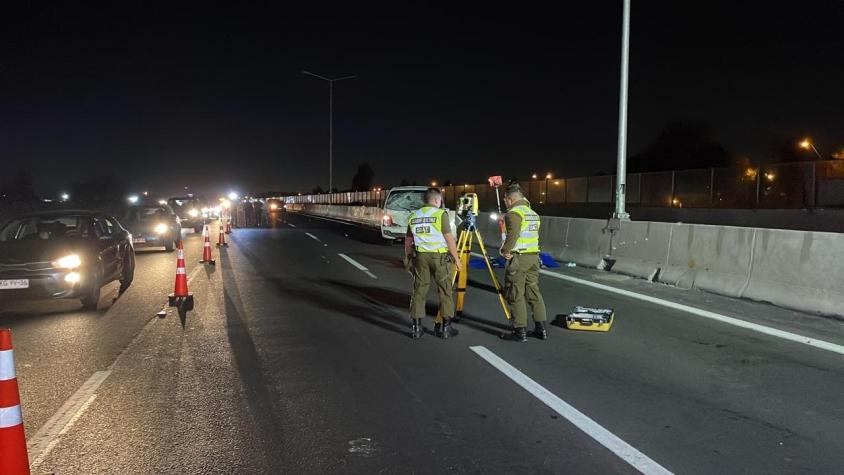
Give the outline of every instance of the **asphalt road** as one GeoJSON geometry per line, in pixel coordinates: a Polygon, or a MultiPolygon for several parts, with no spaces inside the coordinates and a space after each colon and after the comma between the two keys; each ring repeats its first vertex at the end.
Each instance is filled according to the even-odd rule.
{"type": "MultiPolygon", "coordinates": [[[[497,337],[507,326],[484,271],[473,271],[465,318],[457,337],[443,342],[429,333],[418,342],[407,337],[408,276],[400,266],[401,247],[381,244],[373,233],[328,221],[298,216],[272,229],[236,229],[230,247],[219,252],[217,266],[192,271],[201,247],[197,238],[188,238],[188,270],[198,307],[188,314],[184,329],[172,311],[165,319],[154,319],[173,283],[173,254],[150,254],[138,259],[138,276],[132,288],[106,309],[107,294],[100,312],[81,312],[58,302],[0,309],[0,324],[13,329],[27,431],[32,436],[93,373],[105,377],[36,459],[35,473],[632,473],[636,472],[626,460],[638,459],[676,473],[840,473],[844,462],[844,373],[841,355],[553,277],[542,277],[542,289],[551,315],[561,315],[577,304],[614,307],[619,318],[610,333],[576,333],[552,325],[548,341],[506,342],[497,337]],[[582,413],[593,421],[582,430],[572,424],[582,413]],[[489,362],[504,360],[504,371],[489,362]],[[533,388],[532,394],[514,380],[533,388]]],[[[844,323],[762,305],[656,286],[591,270],[565,269],[567,275],[676,301],[839,344],[844,343],[844,323]]]]}

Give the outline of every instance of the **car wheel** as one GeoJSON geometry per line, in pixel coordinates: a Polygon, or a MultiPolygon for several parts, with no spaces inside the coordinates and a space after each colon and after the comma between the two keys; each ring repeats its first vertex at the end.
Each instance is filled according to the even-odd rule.
{"type": "Polygon", "coordinates": [[[92,277],[92,282],[87,294],[80,299],[84,309],[89,310],[97,310],[101,293],[101,283],[99,273],[95,273],[92,277]]]}
{"type": "Polygon", "coordinates": [[[165,245],[164,247],[166,252],[172,252],[175,248],[176,243],[172,240],[169,240],[165,245]]]}
{"type": "Polygon", "coordinates": [[[202,233],[203,229],[203,226],[199,225],[200,226],[194,226],[194,233],[202,233]]]}
{"type": "Polygon", "coordinates": [[[124,257],[124,261],[120,283],[119,294],[121,294],[127,290],[133,281],[134,277],[135,263],[134,254],[127,253],[126,257],[124,257]]]}

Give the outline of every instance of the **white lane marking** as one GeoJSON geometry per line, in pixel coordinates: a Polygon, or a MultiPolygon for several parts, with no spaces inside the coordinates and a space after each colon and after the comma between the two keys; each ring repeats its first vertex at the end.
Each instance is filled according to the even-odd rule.
{"type": "Polygon", "coordinates": [[[31,465],[33,469],[40,464],[58,442],[63,434],[69,429],[68,425],[77,420],[89,407],[95,392],[111,374],[111,369],[95,372],[62,406],[28,441],[28,450],[30,457],[33,461],[31,465]]]}
{"type": "Polygon", "coordinates": [[[306,232],[305,234],[309,237],[313,239],[318,242],[321,242],[321,240],[317,237],[314,235],[310,233],[306,232]]]}
{"type": "Polygon", "coordinates": [[[372,273],[364,266],[358,262],[346,255],[342,253],[338,253],[338,257],[339,256],[351,264],[359,270],[363,272],[372,278],[377,280],[377,276],[372,273]]]}
{"type": "Polygon", "coordinates": [[[294,228],[298,227],[296,225],[289,223],[288,224],[289,226],[294,228]]]}
{"type": "MultiPolygon", "coordinates": [[[[754,323],[679,303],[666,300],[655,297],[586,280],[546,270],[540,270],[541,274],[563,280],[587,286],[670,308],[738,327],[786,340],[844,355],[844,346],[830,342],[754,323]]],[[[472,255],[478,257],[484,257],[473,251],[472,255]]]]}
{"type": "Polygon", "coordinates": [[[22,424],[22,419],[21,406],[19,404],[14,406],[0,408],[0,429],[10,428],[22,424]]]}
{"type": "MultiPolygon", "coordinates": [[[[106,370],[95,372],[61,407],[28,441],[28,449],[32,470],[42,463],[51,450],[59,443],[61,438],[84,413],[96,397],[95,391],[103,384],[122,357],[140,338],[155,320],[151,318],[147,324],[121,352],[106,370]]],[[[204,267],[200,265],[195,265],[187,279],[188,283],[192,282],[204,267]]]]}
{"type": "Polygon", "coordinates": [[[0,381],[10,380],[15,378],[16,376],[14,363],[13,350],[8,350],[0,351],[0,381]]]}
{"type": "Polygon", "coordinates": [[[678,310],[695,315],[771,336],[844,355],[844,346],[826,341],[817,339],[751,322],[671,301],[605,285],[574,277],[545,270],[540,270],[541,274],[591,287],[647,302],[678,310]]]}
{"type": "Polygon", "coordinates": [[[582,431],[615,454],[620,458],[644,474],[671,474],[671,472],[609,431],[593,420],[530,378],[483,346],[471,346],[471,350],[510,379],[570,422],[582,431]]]}

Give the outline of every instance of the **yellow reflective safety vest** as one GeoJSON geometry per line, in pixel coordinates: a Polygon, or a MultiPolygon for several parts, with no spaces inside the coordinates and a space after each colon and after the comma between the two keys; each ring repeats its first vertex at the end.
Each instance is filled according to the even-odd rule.
{"type": "Polygon", "coordinates": [[[528,206],[520,205],[509,210],[520,216],[521,222],[520,233],[515,245],[513,252],[518,253],[540,253],[539,238],[540,216],[528,206]]]}
{"type": "Polygon", "coordinates": [[[416,251],[422,253],[448,253],[448,247],[442,231],[442,225],[445,213],[445,210],[428,205],[426,205],[412,213],[409,218],[409,226],[414,239],[414,243],[416,251]]]}

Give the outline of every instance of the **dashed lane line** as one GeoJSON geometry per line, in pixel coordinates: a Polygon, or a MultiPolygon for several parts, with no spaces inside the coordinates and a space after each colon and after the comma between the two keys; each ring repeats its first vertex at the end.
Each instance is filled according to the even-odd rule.
{"type": "Polygon", "coordinates": [[[305,235],[306,235],[312,239],[318,242],[322,242],[319,238],[312,234],[308,232],[306,232],[305,235]]]}
{"type": "Polygon", "coordinates": [[[370,277],[377,280],[377,276],[371,272],[364,266],[355,260],[343,253],[338,253],[338,257],[339,256],[370,277]]]}
{"type": "Polygon", "coordinates": [[[552,409],[586,434],[642,473],[649,475],[653,474],[670,475],[671,472],[572,406],[542,386],[483,346],[471,346],[471,350],[518,385],[552,409]]]}

